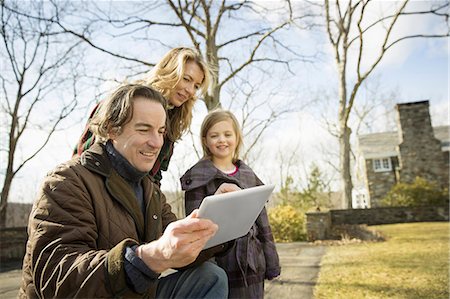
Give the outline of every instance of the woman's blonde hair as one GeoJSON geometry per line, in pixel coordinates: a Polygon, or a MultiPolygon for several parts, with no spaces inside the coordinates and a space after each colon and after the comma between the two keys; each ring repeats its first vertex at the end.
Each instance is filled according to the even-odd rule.
{"type": "Polygon", "coordinates": [[[191,48],[179,47],[171,50],[161,59],[149,73],[149,77],[141,81],[145,84],[150,85],[160,92],[167,100],[172,91],[182,79],[184,74],[186,63],[192,61],[196,63],[200,67],[204,74],[204,78],[197,94],[179,107],[174,107],[169,115],[169,133],[168,137],[173,141],[177,141],[190,126],[192,118],[192,111],[195,101],[199,95],[203,95],[207,93],[211,80],[211,69],[205,61],[199,52],[191,48]]]}
{"type": "Polygon", "coordinates": [[[166,110],[167,102],[165,98],[157,91],[151,87],[138,84],[123,84],[116,89],[99,107],[89,123],[89,128],[101,142],[106,142],[109,138],[109,134],[113,131],[117,134],[121,133],[123,127],[130,122],[133,117],[133,103],[137,98],[141,98],[161,104],[165,111],[166,110]]]}
{"type": "Polygon", "coordinates": [[[242,133],[238,122],[236,118],[233,113],[227,110],[218,109],[209,113],[205,118],[202,123],[200,133],[203,152],[205,158],[211,158],[212,155],[206,143],[206,137],[209,130],[216,124],[222,121],[232,120],[231,121],[236,137],[236,148],[233,154],[232,162],[235,163],[239,159],[239,155],[241,147],[243,143],[242,133]]]}

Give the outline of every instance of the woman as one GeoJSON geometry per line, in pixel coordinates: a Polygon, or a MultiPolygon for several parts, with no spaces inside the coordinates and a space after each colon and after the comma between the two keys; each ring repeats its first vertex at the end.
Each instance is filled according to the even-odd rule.
{"type": "MultiPolygon", "coordinates": [[[[173,151],[174,143],[179,140],[190,126],[192,118],[192,111],[194,103],[198,96],[206,93],[208,89],[211,79],[211,75],[210,68],[199,53],[194,49],[183,47],[171,49],[150,72],[148,77],[138,83],[152,86],[157,90],[167,99],[169,108],[168,115],[168,132],[164,139],[164,143],[159,154],[158,158],[149,174],[154,178],[155,182],[159,185],[162,178],[161,171],[167,171],[173,151]]],[[[73,155],[80,155],[94,143],[95,139],[92,133],[89,129],[89,121],[96,112],[100,102],[94,109],[90,116],[87,126],[74,150],[73,155]]]]}

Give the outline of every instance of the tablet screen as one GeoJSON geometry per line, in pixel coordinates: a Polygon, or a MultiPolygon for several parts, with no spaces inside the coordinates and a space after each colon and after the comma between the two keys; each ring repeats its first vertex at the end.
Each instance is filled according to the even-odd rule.
{"type": "Polygon", "coordinates": [[[247,234],[261,212],[269,198],[274,188],[274,185],[264,185],[236,191],[205,197],[200,206],[198,216],[201,218],[208,218],[219,226],[217,233],[207,242],[204,248],[205,249],[218,245],[243,236],[247,234]]]}

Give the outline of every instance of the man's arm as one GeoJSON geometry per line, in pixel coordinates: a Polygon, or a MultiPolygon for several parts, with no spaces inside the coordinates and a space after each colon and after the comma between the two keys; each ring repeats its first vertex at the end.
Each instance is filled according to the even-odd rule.
{"type": "MultiPolygon", "coordinates": [[[[137,256],[143,260],[149,268],[156,272],[160,273],[171,268],[181,268],[194,262],[202,250],[208,240],[218,231],[218,226],[208,219],[202,219],[197,217],[198,210],[194,210],[191,214],[184,219],[173,222],[168,225],[161,238],[155,241],[139,246],[136,250],[137,256]]],[[[233,184],[225,183],[220,185],[216,193],[217,194],[240,190],[240,188],[233,184]]]]}
{"type": "Polygon", "coordinates": [[[134,240],[126,239],[110,249],[99,249],[97,245],[98,232],[96,219],[91,200],[78,175],[69,169],[53,173],[46,179],[30,217],[29,228],[29,253],[31,257],[31,269],[36,290],[42,298],[59,296],[64,297],[106,297],[115,296],[114,291],[119,287],[121,292],[126,288],[125,279],[122,279],[123,283],[117,283],[120,279],[119,277],[113,287],[107,280],[112,279],[104,273],[112,273],[118,274],[123,273],[120,269],[122,257],[126,247],[138,243],[134,240]]]}
{"type": "Polygon", "coordinates": [[[146,264],[149,268],[156,272],[160,273],[168,269],[173,268],[182,267],[191,263],[195,260],[206,243],[216,232],[219,227],[209,220],[197,218],[197,211],[195,210],[189,216],[184,219],[170,223],[164,232],[163,236],[157,240],[140,246],[136,249],[136,253],[146,264]]]}

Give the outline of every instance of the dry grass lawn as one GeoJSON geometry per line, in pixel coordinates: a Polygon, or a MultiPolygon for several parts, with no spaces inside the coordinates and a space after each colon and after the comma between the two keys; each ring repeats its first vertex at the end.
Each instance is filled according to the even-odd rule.
{"type": "Polygon", "coordinates": [[[443,222],[435,222],[433,223],[416,223],[385,225],[369,227],[384,234],[387,240],[383,242],[350,243],[342,246],[330,246],[322,260],[322,265],[317,286],[314,293],[316,299],[344,298],[384,298],[425,299],[449,298],[449,223],[443,222]]]}

